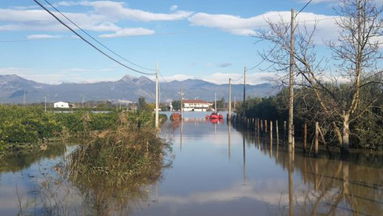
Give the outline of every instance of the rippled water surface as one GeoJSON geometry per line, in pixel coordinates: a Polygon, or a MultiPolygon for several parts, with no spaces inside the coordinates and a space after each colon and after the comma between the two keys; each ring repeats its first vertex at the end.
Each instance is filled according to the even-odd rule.
{"type": "Polygon", "coordinates": [[[10,158],[1,162],[0,175],[0,215],[39,215],[43,214],[74,215],[94,214],[105,215],[235,215],[383,215],[383,166],[381,157],[360,156],[355,158],[350,162],[337,159],[305,157],[299,154],[289,154],[285,152],[285,147],[282,137],[278,146],[275,139],[271,147],[269,138],[256,136],[253,132],[242,133],[224,122],[210,122],[203,119],[205,113],[186,113],[184,122],[168,122],[162,127],[161,136],[172,142],[172,151],[167,157],[167,161],[171,161],[171,165],[163,169],[162,176],[157,182],[131,194],[126,194],[125,198],[116,200],[112,197],[102,196],[106,191],[96,191],[97,196],[90,198],[87,188],[79,188],[62,178],[57,163],[64,162],[66,156],[76,147],[59,148],[35,156],[10,158]],[[100,206],[100,201],[110,204],[100,206]]]}

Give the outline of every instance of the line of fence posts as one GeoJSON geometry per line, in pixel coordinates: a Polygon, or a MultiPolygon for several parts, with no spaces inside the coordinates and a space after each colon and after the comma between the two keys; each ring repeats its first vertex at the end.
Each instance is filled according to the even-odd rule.
{"type": "MultiPolygon", "coordinates": [[[[276,119],[274,125],[272,120],[267,120],[256,118],[247,118],[243,116],[233,115],[231,121],[232,123],[236,124],[240,124],[246,129],[254,130],[258,137],[261,137],[267,134],[269,135],[270,145],[271,149],[273,145],[273,140],[274,136],[273,131],[275,126],[275,132],[276,144],[279,145],[280,143],[280,136],[279,123],[276,119]]],[[[328,148],[326,141],[325,143],[324,135],[319,125],[319,122],[315,122],[315,126],[313,140],[313,144],[310,148],[308,145],[308,125],[305,121],[303,125],[302,138],[303,144],[302,148],[304,153],[308,153],[312,151],[317,156],[319,152],[319,146],[320,138],[324,145],[328,148]]],[[[287,132],[287,122],[283,120],[283,144],[286,144],[287,132]]]]}

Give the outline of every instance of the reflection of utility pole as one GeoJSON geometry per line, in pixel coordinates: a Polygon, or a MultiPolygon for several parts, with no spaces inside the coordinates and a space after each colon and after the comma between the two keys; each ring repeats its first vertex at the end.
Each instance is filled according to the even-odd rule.
{"type": "Polygon", "coordinates": [[[231,125],[229,122],[228,127],[228,158],[230,161],[231,155],[231,125]]]}
{"type": "Polygon", "coordinates": [[[293,171],[294,155],[294,151],[288,153],[288,179],[289,189],[288,187],[289,195],[289,216],[294,216],[294,184],[293,171]]]}
{"type": "Polygon", "coordinates": [[[232,101],[231,94],[231,78],[229,78],[229,94],[228,109],[228,121],[231,121],[232,109],[232,104],[230,103],[232,103],[231,99],[232,101]]]}
{"type": "MultiPolygon", "coordinates": [[[[182,152],[183,137],[183,122],[181,119],[181,121],[180,125],[181,123],[180,128],[180,152],[182,152]]],[[[182,116],[181,117],[182,119],[182,116]]]]}
{"type": "Polygon", "coordinates": [[[184,94],[182,88],[180,90],[180,105],[181,119],[183,119],[183,98],[184,94]]]}
{"type": "Polygon", "coordinates": [[[246,178],[246,148],[245,143],[246,145],[245,137],[245,133],[243,136],[243,183],[245,186],[247,182],[245,181],[247,181],[246,178]]]}
{"type": "Polygon", "coordinates": [[[217,128],[217,124],[219,123],[214,123],[214,134],[216,137],[217,128]]]}

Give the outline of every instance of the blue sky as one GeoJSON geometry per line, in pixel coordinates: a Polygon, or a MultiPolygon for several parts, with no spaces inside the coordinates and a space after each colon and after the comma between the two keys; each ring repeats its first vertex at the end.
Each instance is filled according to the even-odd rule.
{"type": "MultiPolygon", "coordinates": [[[[281,19],[288,20],[290,8],[301,9],[307,1],[301,0],[271,0],[267,1],[253,0],[143,0],[121,1],[49,1],[88,32],[116,52],[141,66],[154,67],[158,62],[164,82],[176,79],[198,78],[219,83],[226,82],[227,78],[240,79],[244,66],[250,67],[261,61],[258,52],[266,48],[269,44],[259,43],[250,35],[265,26],[265,19],[277,21],[281,19]]],[[[125,69],[101,55],[76,37],[35,4],[32,0],[18,0],[16,1],[2,1],[0,7],[0,74],[16,74],[37,81],[50,83],[73,82],[93,82],[103,80],[117,80],[127,74],[134,76],[140,75],[125,69]]],[[[318,24],[318,45],[322,46],[323,42],[334,38],[335,26],[333,22],[334,14],[333,8],[335,0],[315,0],[299,16],[298,22],[324,20],[318,24]]],[[[269,80],[274,74],[257,70],[250,71],[249,78],[250,83],[260,83],[269,80]]]]}

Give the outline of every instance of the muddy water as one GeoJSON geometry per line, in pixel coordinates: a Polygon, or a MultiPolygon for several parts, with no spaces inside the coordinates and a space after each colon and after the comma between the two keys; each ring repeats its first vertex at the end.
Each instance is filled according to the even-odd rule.
{"type": "Polygon", "coordinates": [[[172,151],[167,157],[167,161],[172,161],[171,166],[163,169],[161,179],[151,185],[146,185],[142,190],[126,195],[126,199],[114,200],[102,200],[110,203],[108,210],[97,211],[96,200],[88,197],[87,188],[78,188],[70,182],[62,178],[56,164],[65,161],[65,154],[69,154],[72,148],[50,155],[41,155],[37,159],[25,161],[25,158],[13,158],[11,163],[2,162],[0,178],[0,215],[76,215],[231,215],[383,215],[383,166],[381,158],[359,156],[347,161],[323,157],[319,158],[307,157],[297,154],[287,154],[282,139],[279,146],[274,140],[272,147],[268,138],[257,137],[253,132],[243,133],[226,124],[226,122],[210,122],[203,119],[204,113],[186,113],[184,123],[168,123],[163,126],[161,135],[172,142],[172,151]]]}

